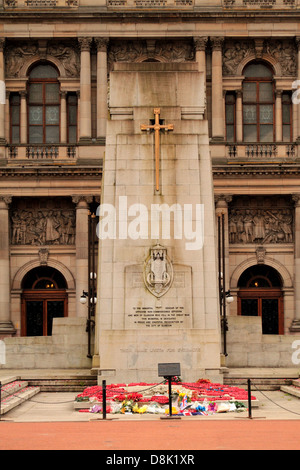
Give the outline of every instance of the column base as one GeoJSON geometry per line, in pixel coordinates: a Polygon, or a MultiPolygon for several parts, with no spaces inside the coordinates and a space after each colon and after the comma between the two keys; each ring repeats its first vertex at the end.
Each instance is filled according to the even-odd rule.
{"type": "Polygon", "coordinates": [[[106,141],[106,137],[105,136],[101,137],[102,136],[98,137],[97,136],[96,143],[100,145],[105,145],[106,141]]]}
{"type": "Polygon", "coordinates": [[[295,333],[300,333],[300,319],[295,319],[295,321],[294,319],[290,328],[290,332],[295,333]]]}
{"type": "Polygon", "coordinates": [[[16,330],[12,322],[10,321],[6,321],[8,322],[0,322],[0,336],[11,336],[16,334],[16,330]]]}
{"type": "Polygon", "coordinates": [[[79,144],[84,144],[82,145],[91,144],[92,142],[92,138],[90,137],[80,137],[79,142],[79,144]]]}

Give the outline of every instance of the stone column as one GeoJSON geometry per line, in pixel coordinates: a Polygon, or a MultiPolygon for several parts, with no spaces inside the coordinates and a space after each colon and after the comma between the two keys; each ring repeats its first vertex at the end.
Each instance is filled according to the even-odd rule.
{"type": "Polygon", "coordinates": [[[27,134],[28,136],[27,129],[27,94],[25,90],[20,91],[20,143],[23,144],[27,144],[27,134]]]}
{"type": "Polygon", "coordinates": [[[4,51],[5,39],[1,37],[0,42],[0,145],[4,145],[6,144],[5,133],[5,74],[4,55],[4,51]]]}
{"type": "Polygon", "coordinates": [[[77,317],[87,317],[88,313],[88,304],[81,305],[80,298],[82,295],[83,291],[87,292],[88,288],[88,231],[89,203],[92,202],[92,197],[82,196],[73,196],[72,200],[76,205],[76,307],[77,317]]]}
{"type": "Polygon", "coordinates": [[[81,59],[80,82],[80,136],[79,140],[83,142],[86,141],[90,142],[92,135],[92,128],[91,91],[91,58],[90,51],[92,40],[92,38],[80,38],[79,42],[81,49],[81,59]]]}
{"type": "Polygon", "coordinates": [[[223,38],[219,37],[214,37],[216,38],[211,38],[212,48],[212,136],[213,140],[224,140],[224,118],[223,95],[222,68],[222,52],[223,38]]]}
{"type": "Polygon", "coordinates": [[[63,145],[67,143],[67,95],[66,91],[61,91],[60,115],[60,141],[63,145]]]}
{"type": "Polygon", "coordinates": [[[229,282],[229,222],[228,209],[228,205],[232,200],[232,195],[215,195],[216,210],[216,214],[217,218],[223,214],[224,214],[224,242],[225,264],[225,284],[226,282],[225,288],[227,291],[230,287],[229,282]]]}
{"type": "Polygon", "coordinates": [[[8,91],[6,91],[6,95],[5,114],[5,136],[6,142],[10,142],[10,92],[8,91]]]}
{"type": "Polygon", "coordinates": [[[208,37],[195,37],[194,39],[195,51],[195,58],[196,62],[198,65],[198,69],[199,71],[204,73],[205,80],[204,81],[206,84],[206,46],[208,41],[208,37]]]}
{"type": "MultiPolygon", "coordinates": [[[[297,93],[296,95],[297,99],[294,105],[296,107],[296,111],[297,119],[296,118],[297,124],[297,128],[295,134],[296,139],[294,140],[300,141],[300,108],[299,97],[300,99],[299,90],[299,84],[297,87],[297,93]]],[[[296,37],[297,51],[298,49],[297,56],[297,79],[299,82],[300,78],[300,37],[296,37]]]]}
{"type": "Polygon", "coordinates": [[[242,142],[243,140],[243,124],[242,105],[242,90],[237,90],[236,95],[236,141],[238,142],[242,142]]]}
{"type": "Polygon", "coordinates": [[[291,326],[291,331],[300,333],[300,194],[296,194],[292,196],[292,198],[295,204],[294,221],[294,271],[294,302],[295,310],[294,319],[291,326]]]}
{"type": "Polygon", "coordinates": [[[275,131],[275,136],[276,142],[282,142],[282,90],[276,90],[275,97],[276,95],[275,110],[275,114],[276,112],[275,119],[276,126],[275,131]]]}
{"type": "Polygon", "coordinates": [[[102,38],[95,39],[97,50],[97,139],[100,141],[104,141],[106,134],[106,128],[108,108],[107,99],[108,94],[107,71],[107,53],[108,39],[102,38]]]}
{"type": "Polygon", "coordinates": [[[9,205],[11,202],[11,196],[1,196],[0,199],[0,337],[9,336],[15,333],[15,330],[11,321],[10,302],[10,261],[9,238],[10,231],[9,228],[9,205]]]}

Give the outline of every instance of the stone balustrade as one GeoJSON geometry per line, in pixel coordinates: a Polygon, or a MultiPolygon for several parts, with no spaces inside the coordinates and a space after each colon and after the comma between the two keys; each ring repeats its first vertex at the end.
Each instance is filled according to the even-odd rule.
{"type": "Polygon", "coordinates": [[[231,159],[238,160],[236,159],[259,160],[283,160],[288,159],[288,160],[297,158],[297,146],[293,144],[277,143],[253,143],[243,144],[230,144],[226,146],[226,158],[231,159]]]}
{"type": "Polygon", "coordinates": [[[7,154],[6,156],[7,160],[43,160],[47,161],[58,160],[73,160],[77,158],[77,146],[73,145],[61,146],[63,145],[44,145],[25,145],[21,146],[11,145],[7,147],[7,154]]]}

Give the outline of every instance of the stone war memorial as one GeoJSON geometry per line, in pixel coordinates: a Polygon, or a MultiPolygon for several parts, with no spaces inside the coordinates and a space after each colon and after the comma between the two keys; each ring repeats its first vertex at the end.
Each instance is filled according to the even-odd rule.
{"type": "Polygon", "coordinates": [[[118,382],[150,381],[157,380],[159,363],[181,363],[181,375],[187,382],[203,376],[220,381],[220,325],[218,299],[217,254],[216,250],[214,204],[211,165],[209,152],[208,123],[204,118],[205,102],[204,76],[195,63],[166,63],[145,62],[115,64],[110,76],[110,108],[111,118],[107,126],[106,149],[103,172],[103,181],[98,230],[100,245],[98,277],[98,293],[100,301],[97,306],[94,366],[99,371],[99,380],[118,382]]]}

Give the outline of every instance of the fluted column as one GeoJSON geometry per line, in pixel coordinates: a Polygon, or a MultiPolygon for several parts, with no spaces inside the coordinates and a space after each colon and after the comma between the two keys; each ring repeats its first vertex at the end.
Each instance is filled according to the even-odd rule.
{"type": "Polygon", "coordinates": [[[27,134],[28,136],[27,127],[27,101],[26,103],[27,98],[27,94],[25,90],[20,91],[20,143],[22,144],[26,144],[27,142],[27,134]]]}
{"type": "Polygon", "coordinates": [[[4,145],[6,144],[5,133],[5,99],[6,101],[5,92],[5,76],[4,53],[5,39],[1,37],[0,42],[0,145],[4,145]]]}
{"type": "Polygon", "coordinates": [[[67,143],[67,105],[66,98],[67,100],[67,95],[66,91],[61,91],[61,95],[60,112],[61,113],[60,120],[60,134],[61,132],[60,139],[61,143],[67,143]]]}
{"type": "Polygon", "coordinates": [[[101,141],[105,139],[106,133],[106,129],[108,108],[107,101],[108,92],[107,73],[107,53],[108,39],[102,38],[95,39],[97,50],[97,139],[101,141]]]}
{"type": "Polygon", "coordinates": [[[275,126],[276,126],[275,130],[275,134],[276,142],[282,142],[282,94],[282,90],[276,90],[276,95],[275,93],[276,98],[275,105],[275,114],[276,112],[275,119],[275,126]]]}
{"type": "Polygon", "coordinates": [[[224,140],[224,116],[223,97],[222,58],[222,54],[223,38],[219,37],[214,37],[216,38],[211,38],[212,50],[212,138],[215,140],[224,140]]]}
{"type": "Polygon", "coordinates": [[[78,317],[87,317],[88,312],[88,308],[87,304],[82,305],[80,302],[80,298],[83,292],[88,290],[88,255],[89,251],[88,242],[88,227],[89,207],[89,203],[92,202],[92,198],[85,196],[73,196],[72,200],[76,205],[76,278],[76,309],[78,317]]]}
{"type": "Polygon", "coordinates": [[[16,333],[11,320],[10,303],[10,261],[9,238],[9,205],[11,202],[11,196],[1,196],[0,199],[0,336],[8,336],[16,333]]]}
{"type": "Polygon", "coordinates": [[[90,51],[92,40],[92,38],[80,38],[79,42],[81,50],[81,58],[80,81],[80,141],[90,141],[92,136],[92,128],[91,91],[91,56],[90,51]]]}

